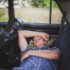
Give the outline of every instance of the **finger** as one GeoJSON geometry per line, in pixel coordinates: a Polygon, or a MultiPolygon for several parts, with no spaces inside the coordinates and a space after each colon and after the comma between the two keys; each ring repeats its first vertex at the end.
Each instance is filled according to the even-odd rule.
{"type": "Polygon", "coordinates": [[[49,34],[45,34],[45,38],[48,39],[49,39],[49,34]]]}

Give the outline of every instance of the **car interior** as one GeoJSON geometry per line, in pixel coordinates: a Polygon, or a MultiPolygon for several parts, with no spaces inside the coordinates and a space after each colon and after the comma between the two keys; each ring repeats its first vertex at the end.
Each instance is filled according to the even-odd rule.
{"type": "MultiPolygon", "coordinates": [[[[20,51],[18,43],[18,30],[25,30],[40,31],[45,32],[49,34],[50,36],[50,38],[47,45],[51,47],[55,46],[59,48],[60,48],[61,52],[61,56],[58,62],[58,70],[70,70],[70,55],[69,57],[70,53],[70,7],[69,9],[70,5],[70,0],[54,0],[57,4],[62,14],[62,16],[60,24],[52,24],[51,19],[52,6],[51,5],[52,4],[51,1],[53,0],[50,0],[50,9],[49,13],[50,12],[49,24],[30,24],[27,22],[22,21],[20,20],[16,17],[15,16],[14,8],[15,9],[13,6],[13,0],[8,0],[8,6],[9,4],[8,10],[8,14],[9,18],[8,22],[0,22],[0,70],[12,70],[13,67],[18,67],[20,63],[20,51]]],[[[29,38],[27,39],[28,43],[30,42],[31,38],[29,38]]]]}

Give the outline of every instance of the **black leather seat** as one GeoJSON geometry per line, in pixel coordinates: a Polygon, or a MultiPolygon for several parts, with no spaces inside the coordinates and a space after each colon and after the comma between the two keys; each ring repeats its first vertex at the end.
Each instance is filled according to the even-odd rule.
{"type": "Polygon", "coordinates": [[[70,24],[67,24],[65,27],[63,32],[59,40],[59,42],[57,46],[58,47],[60,48],[62,54],[60,59],[59,62],[58,66],[58,70],[70,70],[70,24]]]}

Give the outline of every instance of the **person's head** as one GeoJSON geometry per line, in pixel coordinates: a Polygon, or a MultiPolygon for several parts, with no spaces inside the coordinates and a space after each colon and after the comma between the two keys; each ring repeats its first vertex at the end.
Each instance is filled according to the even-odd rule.
{"type": "Polygon", "coordinates": [[[39,48],[40,48],[46,45],[47,41],[48,40],[43,39],[41,36],[37,36],[35,37],[34,37],[33,41],[35,46],[39,48]]]}

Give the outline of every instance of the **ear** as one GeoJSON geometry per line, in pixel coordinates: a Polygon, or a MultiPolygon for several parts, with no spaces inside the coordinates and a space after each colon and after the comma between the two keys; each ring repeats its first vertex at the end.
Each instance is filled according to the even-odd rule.
{"type": "Polygon", "coordinates": [[[47,44],[47,41],[45,41],[45,44],[47,44]]]}

